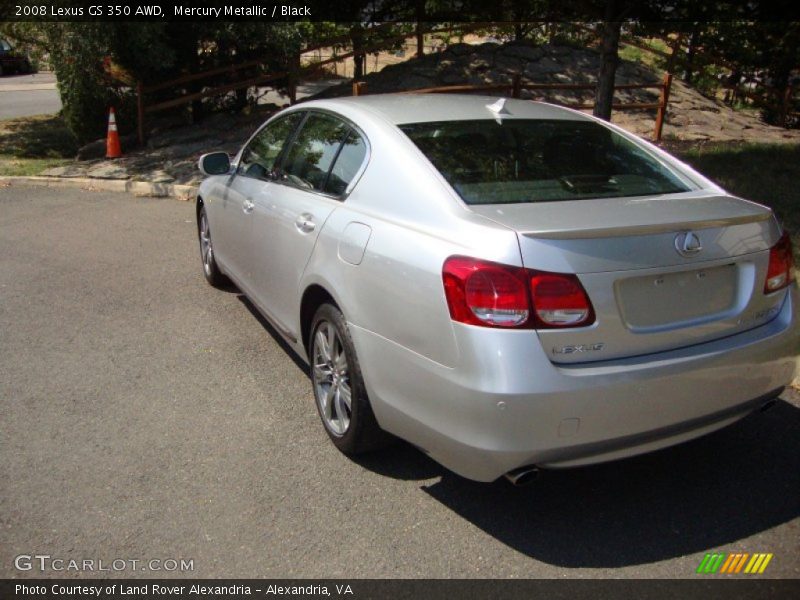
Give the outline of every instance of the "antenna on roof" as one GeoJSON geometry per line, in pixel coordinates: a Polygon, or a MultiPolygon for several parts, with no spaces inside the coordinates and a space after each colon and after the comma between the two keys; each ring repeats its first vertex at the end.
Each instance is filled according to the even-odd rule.
{"type": "Polygon", "coordinates": [[[486,107],[489,110],[494,114],[496,119],[498,123],[502,123],[502,115],[510,114],[509,111],[505,108],[505,104],[508,98],[500,98],[495,102],[491,104],[487,104],[486,107]]]}

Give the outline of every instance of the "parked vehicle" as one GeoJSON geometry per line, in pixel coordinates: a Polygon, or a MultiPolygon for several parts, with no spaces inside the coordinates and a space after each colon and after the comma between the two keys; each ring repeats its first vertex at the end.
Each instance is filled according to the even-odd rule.
{"type": "Polygon", "coordinates": [[[484,482],[505,474],[515,482],[529,481],[539,467],[571,467],[631,456],[692,439],[725,426],[773,401],[794,377],[800,343],[791,243],[769,208],[733,196],[670,155],[615,126],[572,110],[527,101],[452,95],[377,95],[303,103],[281,111],[260,128],[232,161],[223,152],[203,155],[199,166],[206,175],[197,200],[197,219],[204,275],[213,286],[230,278],[310,365],[313,392],[324,427],[335,445],[347,455],[374,449],[395,436],[408,441],[458,474],[484,482]]]}
{"type": "Polygon", "coordinates": [[[30,73],[32,70],[31,65],[26,56],[15,51],[11,44],[4,39],[0,39],[0,76],[13,73],[30,73]]]}

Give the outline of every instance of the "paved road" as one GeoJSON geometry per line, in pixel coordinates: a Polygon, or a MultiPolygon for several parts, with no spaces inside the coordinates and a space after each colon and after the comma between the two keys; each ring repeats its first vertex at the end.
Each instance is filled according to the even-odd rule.
{"type": "Polygon", "coordinates": [[[787,393],[776,407],[699,441],[651,455],[609,465],[547,474],[534,488],[515,489],[503,482],[479,485],[454,476],[406,445],[354,462],[336,452],[318,423],[306,374],[237,292],[215,291],[201,277],[191,204],[168,199],[145,199],[94,192],[0,187],[0,565],[0,577],[33,575],[12,570],[13,556],[40,553],[64,558],[127,559],[193,558],[194,576],[439,577],[692,577],[705,551],[773,552],[769,575],[798,578],[800,551],[800,397],[787,393]]]}
{"type": "MultiPolygon", "coordinates": [[[[40,73],[32,75],[13,75],[0,77],[0,120],[12,118],[42,114],[52,114],[57,112],[62,108],[60,97],[56,89],[56,81],[53,73],[40,73]]],[[[336,79],[306,82],[298,86],[298,98],[303,98],[317,93],[341,81],[336,79]]],[[[259,88],[259,93],[264,94],[260,102],[282,105],[289,100],[270,88],[259,88]]]]}
{"type": "Polygon", "coordinates": [[[12,75],[0,77],[0,120],[12,118],[42,114],[52,114],[58,112],[61,108],[61,102],[56,87],[55,79],[52,73],[39,73],[30,75],[12,75]]]}

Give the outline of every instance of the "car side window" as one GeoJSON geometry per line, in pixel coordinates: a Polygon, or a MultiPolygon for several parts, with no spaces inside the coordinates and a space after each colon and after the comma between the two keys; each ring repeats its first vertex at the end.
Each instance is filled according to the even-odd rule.
{"type": "Polygon", "coordinates": [[[363,164],[367,151],[366,144],[361,136],[356,131],[351,129],[341,148],[332,168],[324,189],[328,193],[338,196],[343,195],[363,164]]]}
{"type": "Polygon", "coordinates": [[[302,119],[304,113],[294,112],[269,124],[256,134],[242,154],[238,169],[238,173],[244,176],[259,179],[270,180],[278,159],[285,144],[302,119]]]}
{"type": "Polygon", "coordinates": [[[280,175],[283,180],[297,187],[324,192],[329,173],[343,142],[351,130],[343,121],[325,114],[311,112],[286,153],[280,175]]]}

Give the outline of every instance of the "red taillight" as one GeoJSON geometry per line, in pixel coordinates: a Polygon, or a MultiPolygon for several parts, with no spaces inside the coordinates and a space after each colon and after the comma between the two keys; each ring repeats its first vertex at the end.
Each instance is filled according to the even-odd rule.
{"type": "Polygon", "coordinates": [[[594,315],[591,303],[577,276],[572,274],[561,274],[541,272],[532,272],[531,279],[531,291],[537,329],[546,327],[553,328],[574,327],[587,325],[594,321],[594,315]]]}
{"type": "Polygon", "coordinates": [[[586,326],[594,321],[593,307],[576,275],[539,272],[466,257],[455,256],[446,260],[443,267],[443,279],[446,297],[451,317],[455,321],[480,326],[512,328],[560,328],[586,326]]]}
{"type": "Polygon", "coordinates": [[[463,257],[451,257],[445,261],[443,268],[443,278],[446,296],[451,317],[455,321],[476,325],[496,327],[516,327],[525,324],[529,317],[529,303],[524,269],[463,257]]]}
{"type": "Polygon", "coordinates": [[[785,232],[776,245],[770,249],[768,270],[763,293],[767,294],[775,292],[788,286],[794,279],[793,258],[791,240],[788,232],[785,232]]]}

